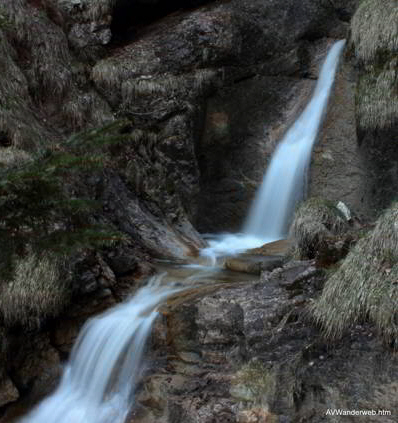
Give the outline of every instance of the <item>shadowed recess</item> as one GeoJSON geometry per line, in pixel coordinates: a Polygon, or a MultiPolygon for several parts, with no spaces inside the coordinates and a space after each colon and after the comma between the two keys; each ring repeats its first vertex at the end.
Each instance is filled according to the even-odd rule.
{"type": "Polygon", "coordinates": [[[114,7],[111,29],[115,41],[121,41],[126,38],[131,38],[135,36],[138,29],[178,10],[194,8],[210,2],[212,0],[119,0],[114,7]]]}

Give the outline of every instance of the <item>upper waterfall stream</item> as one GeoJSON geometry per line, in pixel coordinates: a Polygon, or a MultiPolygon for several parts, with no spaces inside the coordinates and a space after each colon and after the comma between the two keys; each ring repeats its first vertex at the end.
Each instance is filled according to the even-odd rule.
{"type": "Polygon", "coordinates": [[[307,179],[312,150],[314,145],[327,109],[328,100],[333,86],[340,56],[345,45],[345,40],[340,40],[332,46],[321,68],[319,77],[312,98],[302,113],[288,131],[276,148],[266,172],[262,183],[256,195],[243,228],[242,233],[221,235],[212,238],[209,242],[209,247],[203,250],[202,254],[215,262],[218,256],[236,254],[248,249],[256,248],[266,243],[286,238],[296,204],[304,198],[307,184],[307,179]]]}
{"type": "MultiPolygon", "coordinates": [[[[157,309],[166,299],[184,288],[162,282],[162,276],[156,276],[130,300],[115,307],[97,318],[89,320],[83,328],[75,344],[59,385],[55,392],[41,403],[27,416],[22,419],[20,423],[124,423],[131,409],[135,387],[139,379],[145,343],[150,333],[152,325],[158,314],[157,309]]],[[[209,247],[202,250],[201,255],[210,258],[213,267],[218,256],[235,254],[285,237],[296,203],[303,198],[306,186],[306,177],[312,150],[324,116],[337,69],[339,58],[344,47],[345,41],[338,41],[330,50],[324,63],[311,101],[280,143],[276,150],[250,211],[242,234],[230,234],[209,238],[209,247]]],[[[183,281],[187,284],[211,276],[212,266],[192,264],[194,274],[183,281]]]]}
{"type": "Polygon", "coordinates": [[[244,233],[264,239],[270,239],[274,240],[286,237],[296,203],[304,198],[306,189],[308,169],[310,162],[312,150],[321,126],[322,120],[326,112],[328,100],[334,81],[340,56],[345,44],[345,39],[335,43],[329,52],[320,72],[319,78],[311,100],[303,112],[288,131],[278,146],[268,167],[261,186],[257,193],[244,227],[244,233]]]}

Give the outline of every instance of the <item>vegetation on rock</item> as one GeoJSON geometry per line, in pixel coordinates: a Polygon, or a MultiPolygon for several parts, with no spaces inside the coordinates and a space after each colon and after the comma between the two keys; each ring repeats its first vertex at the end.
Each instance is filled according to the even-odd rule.
{"type": "Polygon", "coordinates": [[[7,283],[3,283],[0,289],[0,311],[2,315],[6,326],[12,326],[19,324],[29,328],[34,328],[39,327],[43,319],[56,316],[62,311],[69,301],[71,294],[71,290],[69,285],[69,281],[65,273],[61,273],[61,259],[56,256],[45,255],[41,257],[31,253],[23,257],[16,259],[15,270],[12,280],[7,283]]]}
{"type": "Polygon", "coordinates": [[[310,258],[314,258],[317,253],[325,247],[333,236],[340,235],[347,230],[347,224],[344,218],[336,207],[332,204],[320,198],[313,197],[302,203],[298,208],[295,214],[293,222],[291,226],[290,232],[295,241],[296,247],[295,255],[302,259],[310,258]]]}
{"type": "Polygon", "coordinates": [[[315,301],[311,308],[313,314],[316,320],[322,327],[326,336],[330,338],[340,338],[349,327],[368,319],[375,324],[380,334],[397,349],[398,347],[398,204],[397,202],[378,219],[375,229],[360,240],[346,258],[339,269],[327,280],[320,298],[315,301]]]}
{"type": "Polygon", "coordinates": [[[242,367],[236,374],[233,380],[231,390],[231,394],[240,400],[256,405],[268,406],[272,402],[276,389],[276,384],[275,375],[272,370],[268,369],[264,364],[259,361],[252,361],[242,367]]]}
{"type": "Polygon", "coordinates": [[[356,51],[356,56],[364,62],[370,63],[374,62],[378,55],[389,51],[393,52],[397,52],[398,48],[398,8],[395,0],[385,0],[382,2],[379,0],[364,0],[359,6],[352,20],[352,36],[356,51]]]}
{"type": "Polygon", "coordinates": [[[76,61],[68,47],[68,40],[61,26],[54,22],[49,12],[28,2],[20,0],[4,0],[0,13],[5,23],[0,18],[0,70],[3,77],[0,83],[0,126],[13,146],[31,149],[39,148],[44,141],[55,143],[62,139],[56,131],[61,124],[64,134],[84,128],[100,126],[111,118],[109,107],[101,97],[91,89],[87,81],[84,64],[76,61]],[[40,119],[49,112],[52,118],[40,119]]]}
{"type": "Polygon", "coordinates": [[[21,324],[35,327],[41,319],[58,314],[69,300],[70,290],[62,279],[67,277],[66,266],[61,264],[65,258],[82,249],[110,244],[121,238],[120,234],[96,223],[92,213],[98,204],[90,198],[86,198],[79,193],[78,180],[88,171],[98,170],[103,164],[103,157],[99,154],[93,156],[93,151],[103,145],[120,141],[125,137],[119,133],[125,122],[115,122],[103,128],[87,131],[71,137],[59,151],[45,150],[28,158],[11,153],[7,155],[0,149],[0,157],[4,158],[0,172],[0,242],[3,247],[0,252],[0,265],[1,291],[0,310],[7,325],[21,324]]]}
{"type": "Polygon", "coordinates": [[[396,124],[398,113],[398,93],[397,89],[398,77],[398,3],[394,0],[365,0],[360,5],[352,21],[352,39],[354,43],[356,55],[363,70],[362,74],[359,79],[357,95],[357,114],[359,127],[363,129],[390,128],[396,124]]]}

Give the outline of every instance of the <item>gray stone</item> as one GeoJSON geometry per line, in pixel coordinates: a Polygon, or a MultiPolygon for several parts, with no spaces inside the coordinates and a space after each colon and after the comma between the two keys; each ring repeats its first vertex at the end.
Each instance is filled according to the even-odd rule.
{"type": "Polygon", "coordinates": [[[19,394],[18,390],[11,380],[7,375],[4,374],[0,376],[0,407],[4,407],[3,406],[15,401],[19,399],[19,394]]]}

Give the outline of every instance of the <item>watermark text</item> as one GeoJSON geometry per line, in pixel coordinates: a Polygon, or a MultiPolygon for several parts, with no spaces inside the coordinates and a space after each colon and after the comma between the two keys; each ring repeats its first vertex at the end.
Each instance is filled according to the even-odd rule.
{"type": "Polygon", "coordinates": [[[326,415],[335,416],[391,416],[392,414],[390,410],[379,410],[381,409],[375,410],[362,410],[334,409],[327,409],[326,414],[326,415]]]}

